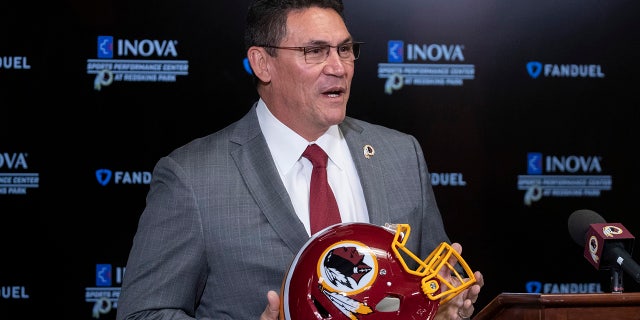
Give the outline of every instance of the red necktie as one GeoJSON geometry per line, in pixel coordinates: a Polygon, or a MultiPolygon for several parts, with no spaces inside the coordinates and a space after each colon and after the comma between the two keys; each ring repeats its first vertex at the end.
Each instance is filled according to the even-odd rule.
{"type": "Polygon", "coordinates": [[[313,165],[310,187],[310,223],[311,235],[321,230],[328,226],[341,222],[341,218],[335,197],[328,183],[326,167],[327,167],[328,156],[317,144],[310,144],[302,155],[309,160],[313,165]]]}

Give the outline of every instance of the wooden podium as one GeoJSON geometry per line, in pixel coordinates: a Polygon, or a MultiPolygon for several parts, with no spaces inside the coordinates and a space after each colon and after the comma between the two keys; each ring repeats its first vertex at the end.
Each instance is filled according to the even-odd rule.
{"type": "Polygon", "coordinates": [[[640,293],[596,293],[574,294],[542,294],[520,293],[501,293],[472,318],[475,320],[600,320],[604,319],[625,320],[640,320],[640,293]]]}

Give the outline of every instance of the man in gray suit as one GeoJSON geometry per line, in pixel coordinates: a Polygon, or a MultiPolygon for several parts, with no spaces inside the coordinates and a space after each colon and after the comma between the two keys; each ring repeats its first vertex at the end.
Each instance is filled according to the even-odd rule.
{"type": "MultiPolygon", "coordinates": [[[[310,143],[318,144],[329,156],[328,177],[339,206],[342,222],[359,221],[373,224],[402,223],[412,226],[412,235],[407,247],[424,258],[441,242],[449,242],[434,196],[425,159],[418,141],[414,137],[391,129],[346,117],[346,108],[360,44],[353,40],[343,20],[341,0],[255,0],[248,10],[246,35],[247,55],[254,74],[260,99],[243,118],[216,133],[194,140],[159,160],[154,170],[146,207],[141,216],[127,264],[116,319],[277,319],[280,298],[277,293],[282,283],[284,274],[292,259],[310,237],[308,195],[311,165],[301,154],[310,143]]],[[[484,282],[481,273],[475,271],[476,283],[439,308],[436,319],[457,319],[470,316],[474,311],[473,305],[484,282]]]]}

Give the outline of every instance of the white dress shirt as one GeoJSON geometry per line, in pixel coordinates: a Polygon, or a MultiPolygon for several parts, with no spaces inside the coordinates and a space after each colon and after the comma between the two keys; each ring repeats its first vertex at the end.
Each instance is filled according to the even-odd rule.
{"type": "MultiPolygon", "coordinates": [[[[268,109],[261,98],[257,106],[257,114],[261,130],[264,135],[277,169],[290,197],[297,215],[305,227],[306,231],[310,235],[309,202],[309,193],[312,165],[309,160],[301,156],[305,149],[310,143],[278,120],[268,109]]],[[[323,135],[315,141],[328,155],[327,174],[330,185],[336,198],[341,216],[342,222],[369,222],[368,213],[358,174],[346,142],[337,125],[334,125],[323,135]]]]}

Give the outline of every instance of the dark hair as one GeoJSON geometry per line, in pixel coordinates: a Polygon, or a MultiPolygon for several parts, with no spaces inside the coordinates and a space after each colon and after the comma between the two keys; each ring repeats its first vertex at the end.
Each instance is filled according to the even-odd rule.
{"type": "MultiPolygon", "coordinates": [[[[246,18],[246,27],[244,37],[246,51],[250,46],[261,45],[269,45],[278,46],[286,34],[287,19],[289,12],[295,10],[304,9],[312,7],[327,8],[334,9],[340,16],[344,18],[343,13],[344,6],[341,0],[254,0],[249,6],[246,18]]],[[[273,56],[275,49],[267,48],[267,52],[273,56]]]]}

